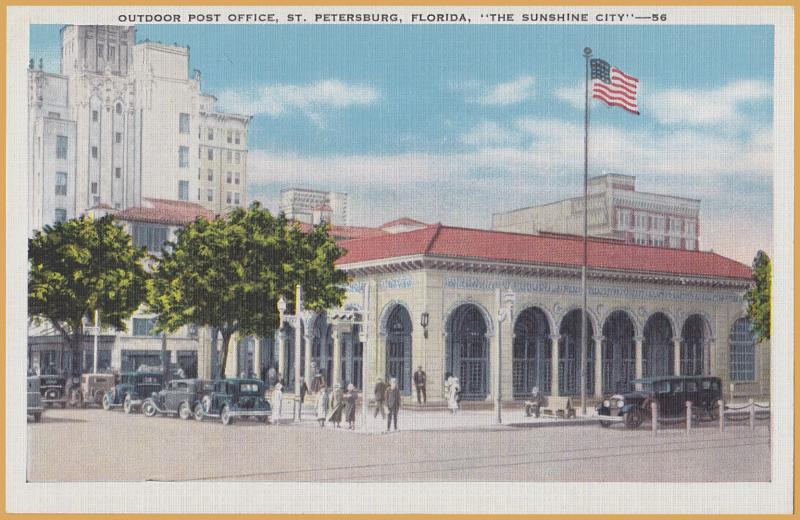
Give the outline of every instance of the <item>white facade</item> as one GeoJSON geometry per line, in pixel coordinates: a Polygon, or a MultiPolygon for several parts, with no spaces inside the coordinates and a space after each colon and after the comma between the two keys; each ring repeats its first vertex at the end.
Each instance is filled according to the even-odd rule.
{"type": "MultiPolygon", "coordinates": [[[[150,42],[136,43],[134,27],[102,26],[65,26],[62,30],[62,75],[33,69],[33,59],[29,72],[29,143],[31,151],[29,165],[29,231],[41,228],[66,214],[66,218],[74,217],[93,207],[104,206],[119,210],[139,206],[146,197],[201,202],[210,209],[220,209],[201,196],[200,126],[215,111],[208,101],[214,97],[201,95],[200,72],[189,73],[189,48],[150,42]],[[61,187],[65,174],[67,184],[65,196],[61,187]],[[66,158],[55,155],[66,149],[66,158]]],[[[238,125],[242,135],[239,146],[246,153],[248,116],[225,115],[238,125]]],[[[242,186],[246,188],[246,161],[242,160],[239,172],[242,186]]]]}
{"type": "Polygon", "coordinates": [[[349,226],[348,207],[349,197],[347,193],[322,191],[297,188],[281,190],[279,211],[284,213],[287,218],[310,224],[317,224],[322,216],[329,216],[331,225],[344,226],[349,226]]]}
{"type": "MultiPolygon", "coordinates": [[[[626,243],[676,249],[699,250],[699,200],[635,191],[635,176],[609,174],[590,178],[588,188],[588,233],[593,236],[620,240],[626,243]]],[[[528,233],[550,232],[580,235],[583,230],[583,197],[577,197],[547,204],[492,214],[492,230],[528,233]]]]}

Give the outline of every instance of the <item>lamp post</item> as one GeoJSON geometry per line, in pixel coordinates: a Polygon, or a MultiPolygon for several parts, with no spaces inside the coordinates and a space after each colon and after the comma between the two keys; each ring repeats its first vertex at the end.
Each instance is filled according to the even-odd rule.
{"type": "Polygon", "coordinates": [[[295,330],[294,353],[294,371],[295,375],[294,382],[295,391],[294,416],[294,420],[300,422],[300,417],[301,405],[300,401],[301,377],[301,348],[302,338],[301,323],[303,311],[303,297],[302,286],[298,284],[296,287],[295,310],[295,315],[286,314],[287,306],[286,300],[282,295],[277,304],[279,315],[280,326],[283,326],[284,322],[292,321],[295,330]]]}
{"type": "Polygon", "coordinates": [[[516,299],[515,293],[510,289],[502,295],[500,289],[496,289],[497,317],[498,350],[497,375],[496,379],[497,385],[495,403],[496,422],[501,425],[502,421],[501,402],[502,396],[502,328],[503,324],[506,320],[513,321],[513,312],[516,299]]]}

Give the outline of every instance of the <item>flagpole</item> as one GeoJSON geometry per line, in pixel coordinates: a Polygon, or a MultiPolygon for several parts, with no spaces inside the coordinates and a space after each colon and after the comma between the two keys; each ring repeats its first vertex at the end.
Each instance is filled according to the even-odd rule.
{"type": "Polygon", "coordinates": [[[587,412],[586,397],[587,337],[587,281],[588,247],[587,235],[588,227],[588,140],[589,118],[589,88],[591,48],[586,47],[583,52],[586,64],[585,81],[584,155],[584,180],[583,193],[584,202],[583,229],[583,257],[581,283],[583,297],[581,319],[581,354],[580,361],[581,413],[585,416],[587,412]]]}

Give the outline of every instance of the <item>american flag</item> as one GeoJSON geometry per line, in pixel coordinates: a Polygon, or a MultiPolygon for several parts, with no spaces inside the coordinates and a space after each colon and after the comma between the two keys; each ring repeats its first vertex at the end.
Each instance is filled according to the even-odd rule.
{"type": "Polygon", "coordinates": [[[638,79],[625,73],[601,59],[590,59],[592,86],[592,97],[599,99],[611,106],[618,106],[639,116],[637,103],[638,79]]]}

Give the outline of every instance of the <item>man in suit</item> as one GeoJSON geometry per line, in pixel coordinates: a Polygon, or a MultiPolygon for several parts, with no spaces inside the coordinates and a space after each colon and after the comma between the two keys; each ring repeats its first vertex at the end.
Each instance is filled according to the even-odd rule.
{"type": "Polygon", "coordinates": [[[416,389],[417,395],[418,404],[422,404],[422,403],[427,401],[426,390],[426,374],[421,365],[420,365],[413,375],[413,381],[416,389]]]}
{"type": "Polygon", "coordinates": [[[398,387],[396,378],[391,378],[389,387],[386,389],[385,396],[385,401],[388,411],[387,428],[387,432],[389,431],[393,420],[394,420],[394,429],[397,430],[397,417],[400,405],[400,391],[398,387]]]}
{"type": "Polygon", "coordinates": [[[381,413],[382,419],[386,417],[384,410],[384,403],[386,388],[387,388],[381,377],[378,377],[374,388],[375,408],[374,417],[377,417],[378,413],[381,413]]]}

